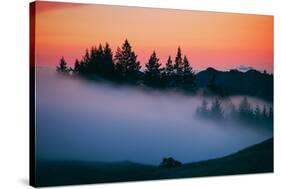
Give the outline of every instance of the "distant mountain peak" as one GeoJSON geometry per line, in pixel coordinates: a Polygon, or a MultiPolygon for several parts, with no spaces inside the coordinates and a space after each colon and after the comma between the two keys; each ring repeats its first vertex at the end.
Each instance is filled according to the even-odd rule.
{"type": "Polygon", "coordinates": [[[247,72],[251,70],[255,70],[253,67],[244,65],[241,65],[235,68],[235,69],[241,72],[247,72]]]}
{"type": "Polygon", "coordinates": [[[209,66],[206,70],[206,71],[213,72],[217,72],[219,71],[214,68],[210,67],[209,66]]]}

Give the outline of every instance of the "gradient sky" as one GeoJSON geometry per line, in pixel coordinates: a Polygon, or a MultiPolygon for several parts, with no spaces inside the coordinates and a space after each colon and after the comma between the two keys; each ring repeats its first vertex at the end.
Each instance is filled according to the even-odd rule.
{"type": "Polygon", "coordinates": [[[117,6],[62,3],[61,3],[47,2],[36,2],[36,34],[35,38],[36,50],[36,65],[53,66],[57,65],[61,56],[64,56],[67,62],[72,66],[76,58],[81,58],[87,48],[108,42],[115,53],[117,46],[121,46],[125,39],[128,39],[137,55],[143,66],[146,62],[154,49],[163,65],[170,54],[174,60],[178,45],[180,46],[183,53],[187,55],[192,67],[196,70],[200,70],[210,67],[222,70],[227,70],[231,68],[236,68],[242,65],[254,67],[259,70],[273,71],[273,16],[208,12],[166,9],[144,8],[117,6]]]}

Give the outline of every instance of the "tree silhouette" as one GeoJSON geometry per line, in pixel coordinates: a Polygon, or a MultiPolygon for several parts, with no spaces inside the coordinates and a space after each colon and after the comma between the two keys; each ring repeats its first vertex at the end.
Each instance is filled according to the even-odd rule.
{"type": "Polygon", "coordinates": [[[269,109],[269,122],[273,124],[273,108],[272,105],[269,109]]]}
{"type": "Polygon", "coordinates": [[[174,69],[175,74],[173,78],[175,83],[176,83],[177,87],[182,88],[183,84],[183,78],[182,80],[183,73],[182,75],[183,69],[183,62],[182,55],[180,47],[178,47],[177,53],[175,58],[175,62],[174,69]]]}
{"type": "Polygon", "coordinates": [[[184,56],[183,63],[183,81],[184,89],[191,90],[193,90],[195,87],[195,76],[192,69],[186,56],[184,56]]]}
{"type": "Polygon", "coordinates": [[[239,105],[239,112],[240,118],[250,120],[253,116],[253,112],[251,108],[251,106],[247,99],[247,97],[244,97],[240,104],[239,105]]]}
{"type": "Polygon", "coordinates": [[[106,43],[104,48],[103,50],[102,63],[100,64],[101,66],[101,75],[106,78],[112,78],[114,74],[114,70],[113,55],[111,48],[110,48],[108,43],[106,43]]]}
{"type": "MultiPolygon", "coordinates": [[[[97,64],[101,63],[97,60],[98,58],[98,49],[96,47],[92,47],[90,51],[89,59],[89,63],[87,67],[88,72],[93,74],[97,74],[99,71],[99,67],[98,69],[99,65],[97,64]]],[[[86,57],[89,55],[85,55],[86,57]]]]}
{"type": "Polygon", "coordinates": [[[234,119],[236,119],[238,116],[238,112],[235,105],[231,102],[229,106],[230,111],[229,112],[229,118],[234,119]]]}
{"type": "Polygon", "coordinates": [[[127,39],[126,39],[124,43],[121,48],[121,50],[118,46],[115,56],[116,70],[117,74],[122,80],[126,79],[126,81],[131,82],[136,82],[139,77],[139,71],[141,67],[139,61],[137,61],[137,56],[133,50],[132,52],[132,48],[127,39]]]}
{"type": "Polygon", "coordinates": [[[183,71],[183,62],[182,55],[180,47],[178,47],[177,54],[175,59],[175,63],[174,68],[177,75],[177,76],[181,76],[183,71]]]}
{"type": "Polygon", "coordinates": [[[209,115],[208,104],[206,100],[207,99],[203,99],[200,107],[198,107],[196,112],[197,114],[198,115],[202,117],[208,117],[209,115]]]}
{"type": "Polygon", "coordinates": [[[153,52],[145,66],[146,68],[144,78],[144,83],[149,86],[159,87],[160,86],[161,78],[161,68],[160,70],[161,63],[160,65],[159,60],[156,55],[155,51],[153,51],[153,52]]]}
{"type": "Polygon", "coordinates": [[[256,105],[256,107],[254,113],[255,119],[260,120],[261,116],[261,111],[259,105],[256,105]]]}
{"type": "Polygon", "coordinates": [[[76,59],[74,65],[74,72],[79,73],[79,72],[81,69],[81,65],[78,59],[76,59]]]}
{"type": "Polygon", "coordinates": [[[262,115],[265,119],[267,116],[267,110],[265,104],[263,107],[262,115]]]}
{"type": "Polygon", "coordinates": [[[223,117],[223,112],[221,106],[221,104],[218,98],[214,98],[216,99],[212,102],[212,104],[210,112],[210,116],[215,119],[222,119],[223,117]]]}
{"type": "Polygon", "coordinates": [[[68,73],[69,72],[69,68],[67,67],[67,63],[64,58],[63,56],[60,60],[60,62],[58,66],[56,68],[57,71],[61,73],[68,73]]]}
{"type": "Polygon", "coordinates": [[[171,56],[169,56],[165,66],[165,72],[168,76],[172,76],[174,71],[174,67],[172,61],[171,56]]]}
{"type": "Polygon", "coordinates": [[[182,165],[182,164],[181,162],[176,160],[171,157],[167,157],[169,158],[163,158],[161,164],[158,166],[164,168],[169,168],[178,167],[182,165]]]}
{"type": "Polygon", "coordinates": [[[174,86],[174,67],[171,56],[169,56],[166,63],[162,73],[162,77],[164,84],[165,87],[170,87],[174,86]]]}
{"type": "Polygon", "coordinates": [[[83,62],[86,66],[86,68],[89,64],[91,60],[90,57],[90,55],[88,49],[86,49],[85,54],[83,57],[83,62]]]}

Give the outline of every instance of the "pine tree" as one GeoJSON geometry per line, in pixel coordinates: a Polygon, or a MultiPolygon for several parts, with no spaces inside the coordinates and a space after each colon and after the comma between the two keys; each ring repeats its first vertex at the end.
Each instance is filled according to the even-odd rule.
{"type": "Polygon", "coordinates": [[[153,51],[152,55],[150,57],[148,62],[145,66],[146,68],[144,78],[145,76],[145,84],[149,86],[153,86],[156,87],[160,85],[161,75],[161,68],[160,70],[161,63],[160,65],[159,60],[156,55],[155,51],[153,51]]]}
{"type": "Polygon", "coordinates": [[[78,59],[76,59],[74,65],[74,72],[79,73],[81,71],[81,67],[80,63],[78,59]]]}
{"type": "Polygon", "coordinates": [[[182,75],[183,69],[183,64],[182,55],[180,47],[178,47],[177,55],[176,55],[174,68],[176,72],[177,75],[180,76],[182,75]]]}
{"type": "Polygon", "coordinates": [[[57,71],[61,73],[65,73],[69,72],[69,68],[67,67],[67,63],[64,58],[63,56],[60,60],[60,62],[56,69],[57,71]]]}
{"type": "Polygon", "coordinates": [[[103,56],[102,61],[103,59],[102,66],[102,75],[107,78],[112,78],[114,73],[114,67],[113,58],[113,54],[111,48],[110,48],[108,43],[106,43],[104,48],[103,51],[103,56]]]}
{"type": "Polygon", "coordinates": [[[267,119],[268,115],[266,106],[264,104],[262,114],[263,119],[267,119]]]}
{"type": "Polygon", "coordinates": [[[118,75],[121,76],[121,79],[125,79],[129,82],[133,82],[137,81],[139,75],[139,71],[141,67],[139,61],[137,61],[137,56],[133,50],[127,39],[126,39],[121,49],[117,47],[117,51],[115,55],[116,70],[118,75]]]}
{"type": "Polygon", "coordinates": [[[165,66],[165,70],[164,70],[166,75],[168,76],[172,76],[173,75],[174,67],[172,61],[171,56],[169,56],[167,62],[165,66]]]}
{"type": "Polygon", "coordinates": [[[230,119],[234,119],[237,118],[238,114],[238,112],[235,105],[231,102],[229,106],[230,112],[229,113],[230,119]]]}
{"type": "Polygon", "coordinates": [[[196,113],[200,116],[205,117],[205,118],[209,116],[208,104],[206,100],[207,99],[203,99],[200,107],[198,107],[196,113]]]}
{"type": "Polygon", "coordinates": [[[162,76],[163,86],[168,87],[172,87],[174,84],[173,78],[174,76],[174,67],[171,56],[169,56],[165,65],[164,69],[162,71],[162,76]]]}
{"type": "MultiPolygon", "coordinates": [[[[98,51],[96,47],[92,47],[90,52],[89,61],[89,65],[87,67],[88,72],[91,73],[98,73],[98,66],[99,62],[97,60],[97,51],[98,51]]],[[[89,55],[85,55],[86,57],[89,55]]]]}
{"type": "Polygon", "coordinates": [[[253,114],[250,103],[248,102],[247,97],[244,97],[239,106],[239,116],[240,114],[241,118],[245,118],[247,119],[251,118],[253,114]]]}
{"type": "Polygon", "coordinates": [[[261,111],[259,105],[256,105],[256,107],[254,113],[256,119],[260,119],[261,115],[261,111]]]}
{"type": "Polygon", "coordinates": [[[215,98],[215,99],[212,104],[210,112],[211,112],[211,117],[217,119],[222,119],[223,117],[223,112],[221,106],[221,104],[218,98],[215,98]]]}
{"type": "Polygon", "coordinates": [[[81,65],[83,69],[81,70],[83,74],[84,73],[89,73],[89,65],[91,60],[90,55],[88,49],[86,49],[85,54],[83,57],[83,60],[81,61],[81,65]]]}
{"type": "Polygon", "coordinates": [[[126,74],[125,70],[126,68],[124,63],[121,62],[123,62],[122,59],[122,51],[120,47],[117,47],[116,53],[114,58],[115,64],[115,71],[116,75],[120,78],[118,79],[124,79],[126,74]]]}
{"type": "Polygon", "coordinates": [[[272,124],[273,122],[273,109],[272,105],[269,109],[269,120],[272,124]]]}
{"type": "Polygon", "coordinates": [[[184,89],[191,90],[193,90],[195,86],[195,76],[192,69],[186,56],[184,56],[183,65],[183,84],[184,89]]]}

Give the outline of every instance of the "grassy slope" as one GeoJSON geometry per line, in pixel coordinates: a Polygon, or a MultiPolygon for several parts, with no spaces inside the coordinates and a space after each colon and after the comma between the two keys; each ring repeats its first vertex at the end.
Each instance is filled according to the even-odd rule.
{"type": "Polygon", "coordinates": [[[143,180],[156,179],[179,178],[222,175],[239,174],[254,173],[269,172],[273,172],[273,139],[270,139],[261,143],[245,149],[233,154],[221,158],[204,161],[193,163],[184,164],[180,167],[174,168],[160,168],[153,166],[145,165],[134,163],[128,161],[108,163],[96,162],[91,163],[87,162],[65,161],[50,161],[38,162],[37,167],[37,186],[44,186],[61,185],[112,182],[143,180]]]}

